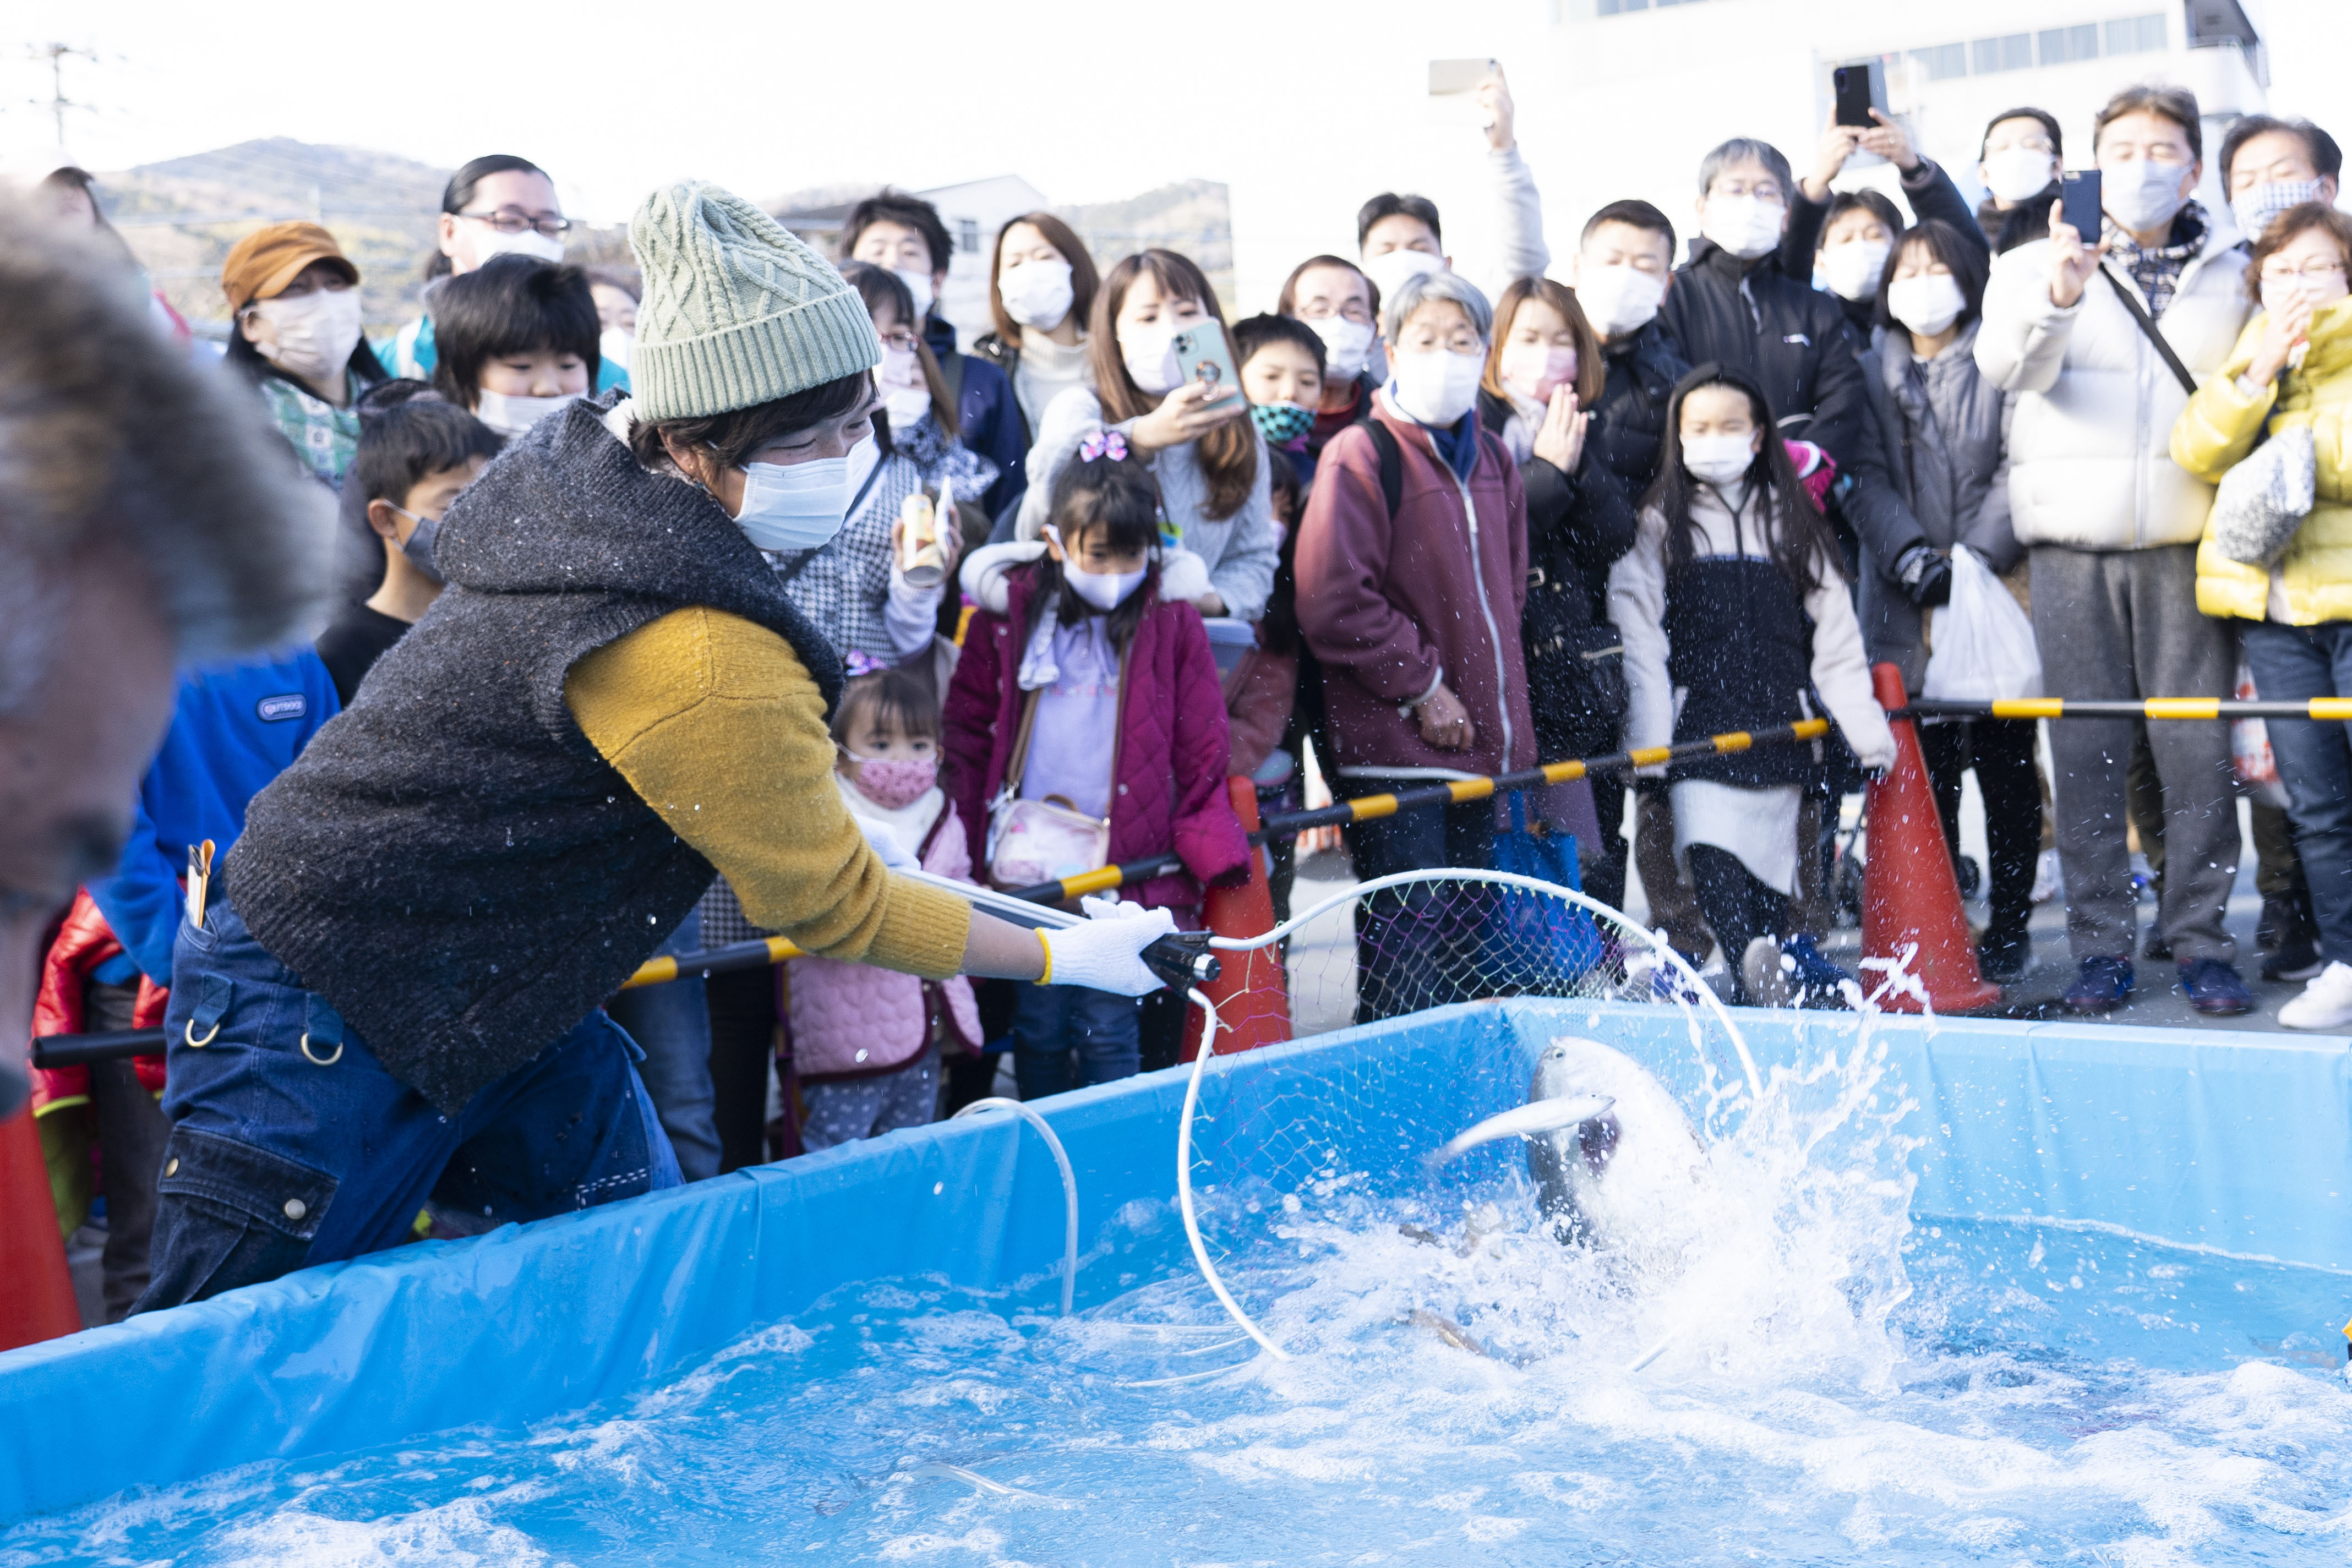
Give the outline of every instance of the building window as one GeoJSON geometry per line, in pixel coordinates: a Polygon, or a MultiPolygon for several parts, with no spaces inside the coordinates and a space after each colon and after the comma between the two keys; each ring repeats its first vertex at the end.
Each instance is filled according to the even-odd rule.
{"type": "Polygon", "coordinates": [[[1910,52],[1910,59],[1923,70],[1929,80],[1940,80],[1965,76],[1968,72],[1968,47],[1958,42],[1910,52]]]}
{"type": "Polygon", "coordinates": [[[2068,27],[2044,30],[2038,35],[2040,64],[2045,67],[2097,58],[2099,53],[2098,43],[2099,29],[2097,24],[2086,24],[2068,27]]]}
{"type": "Polygon", "coordinates": [[[1972,46],[1974,74],[1986,75],[2031,68],[2033,63],[2032,34],[2020,34],[1975,40],[1972,46]]]}
{"type": "Polygon", "coordinates": [[[2166,16],[2159,13],[2106,22],[2105,35],[2105,52],[2109,56],[2161,50],[2168,47],[2166,16]]]}
{"type": "Polygon", "coordinates": [[[979,225],[976,219],[960,217],[957,221],[958,232],[958,248],[968,253],[977,253],[980,248],[980,239],[979,225]]]}
{"type": "Polygon", "coordinates": [[[1642,11],[1649,8],[1650,0],[1598,0],[1598,14],[1604,16],[1642,11]]]}

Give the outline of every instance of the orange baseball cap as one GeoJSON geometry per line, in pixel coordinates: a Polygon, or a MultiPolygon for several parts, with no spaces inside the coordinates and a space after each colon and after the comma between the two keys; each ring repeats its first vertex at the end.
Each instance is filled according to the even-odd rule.
{"type": "Polygon", "coordinates": [[[361,282],[361,275],[326,229],[315,223],[294,221],[269,225],[236,241],[223,264],[222,285],[232,313],[242,310],[249,302],[277,296],[310,264],[323,261],[334,264],[354,286],[361,282]]]}

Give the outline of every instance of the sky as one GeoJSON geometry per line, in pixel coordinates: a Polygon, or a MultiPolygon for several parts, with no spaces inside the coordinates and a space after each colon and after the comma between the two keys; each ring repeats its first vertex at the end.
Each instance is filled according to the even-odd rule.
{"type": "MultiPolygon", "coordinates": [[[[103,172],[271,135],[371,147],[450,167],[488,150],[521,152],[551,170],[573,216],[617,223],[655,183],[684,175],[713,179],[757,200],[827,183],[888,181],[912,189],[1015,172],[1060,204],[1117,199],[1193,176],[1231,183],[1241,252],[1351,247],[1354,204],[1381,188],[1425,189],[1451,212],[1475,205],[1477,130],[1439,111],[1425,94],[1428,60],[1498,54],[1509,67],[1531,142],[1555,101],[1559,58],[1576,37],[1555,25],[1593,0],[1353,0],[1348,5],[1200,0],[1181,7],[1025,0],[1015,5],[904,0],[872,7],[717,0],[670,9],[580,1],[562,6],[406,0],[394,6],[335,5],[237,18],[177,0],[12,0],[0,37],[0,165],[16,165],[51,141],[47,70],[23,51],[54,39],[97,54],[67,61],[68,134],[74,156],[103,172]]],[[[2340,122],[2352,26],[2348,0],[2244,0],[2272,46],[2271,108],[2340,122]]],[[[1883,16],[1890,5],[1949,16],[1941,0],[1821,0],[1822,17],[1883,16]]]]}

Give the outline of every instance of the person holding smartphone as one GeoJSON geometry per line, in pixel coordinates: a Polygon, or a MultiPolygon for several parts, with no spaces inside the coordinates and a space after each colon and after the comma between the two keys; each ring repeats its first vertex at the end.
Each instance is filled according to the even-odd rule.
{"type": "MultiPolygon", "coordinates": [[[[2053,202],[2049,236],[2002,254],[1992,267],[1974,354],[1985,376],[2017,400],[2010,436],[2013,531],[2029,551],[2033,615],[2046,691],[2074,700],[2231,695],[2235,644],[2228,624],[2199,613],[2194,555],[2212,503],[2213,486],[2172,461],[2167,437],[2189,396],[2182,382],[2221,371],[2250,312],[2243,251],[2218,244],[2214,225],[2193,194],[2202,170],[2201,113],[2194,95],[2176,86],[2138,86],[2116,93],[2095,118],[2093,146],[2104,208],[2099,234],[2084,232],[2053,202]]],[[[2253,1006],[2223,920],[2241,852],[2227,727],[2221,725],[2153,724],[2146,731],[2165,802],[2165,862],[2158,925],[2192,1007],[2213,1017],[2243,1014],[2253,1006]]],[[[2133,994],[2137,921],[2126,832],[2126,765],[2134,739],[2129,721],[2053,725],[2056,839],[2066,883],[2070,943],[2079,973],[2064,999],[2077,1012],[2109,1012],[2133,994]]]]}
{"type": "Polygon", "coordinates": [[[1065,391],[1048,405],[1028,460],[1031,486],[1021,505],[1014,536],[1024,542],[1043,539],[1055,477],[1088,437],[1111,427],[1150,465],[1160,487],[1168,529],[1206,569],[1208,582],[1167,589],[1207,614],[1254,621],[1262,616],[1273,581],[1280,537],[1273,519],[1265,443],[1247,415],[1249,404],[1228,378],[1204,382],[1175,357],[1176,335],[1202,322],[1223,327],[1222,308],[1199,266],[1178,252],[1157,248],[1125,257],[1103,277],[1088,333],[1096,384],[1065,391]]]}

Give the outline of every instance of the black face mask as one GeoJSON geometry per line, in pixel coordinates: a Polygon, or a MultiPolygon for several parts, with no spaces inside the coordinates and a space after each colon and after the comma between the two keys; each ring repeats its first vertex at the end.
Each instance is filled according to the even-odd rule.
{"type": "Polygon", "coordinates": [[[415,568],[436,584],[446,584],[446,580],[436,567],[434,557],[434,548],[441,519],[410,513],[394,506],[393,510],[412,521],[414,527],[410,535],[400,546],[402,552],[415,568]]]}

